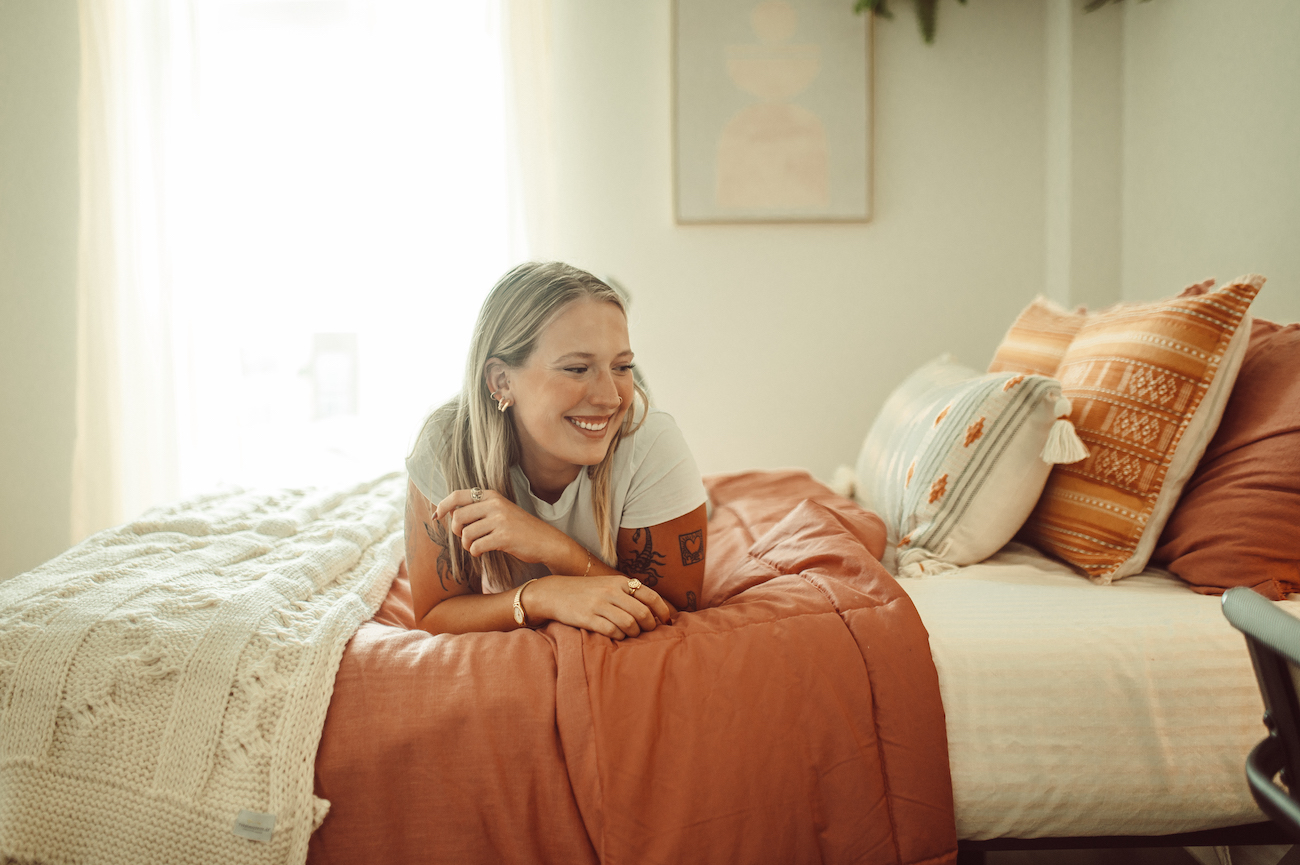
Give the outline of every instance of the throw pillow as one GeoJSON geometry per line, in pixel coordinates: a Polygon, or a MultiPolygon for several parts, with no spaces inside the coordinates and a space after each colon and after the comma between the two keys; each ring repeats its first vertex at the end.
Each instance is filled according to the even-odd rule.
{"type": "Polygon", "coordinates": [[[988,372],[1016,372],[1037,374],[1054,377],[1060,362],[1076,334],[1088,318],[1085,307],[1081,307],[1074,312],[1070,312],[1039,295],[1019,315],[1006,334],[988,368],[988,372]]]}
{"type": "Polygon", "coordinates": [[[930,575],[983,560],[1011,540],[1037,501],[1053,462],[1082,459],[1086,454],[1067,419],[1071,405],[1061,398],[1061,384],[1048,377],[1018,373],[981,374],[957,363],[947,354],[919,368],[892,393],[867,436],[857,462],[856,488],[860,503],[883,518],[900,577],[930,575]]]}
{"type": "MultiPolygon", "coordinates": [[[[1089,319],[1087,308],[1081,305],[1073,313],[1039,295],[1018,316],[999,345],[987,372],[1011,371],[1056,376],[1060,363],[1078,331],[1089,319]]],[[[1186,287],[1181,296],[1203,294],[1213,286],[1215,279],[1209,279],[1186,287]]]]}
{"type": "Polygon", "coordinates": [[[1283,325],[1255,319],[1243,363],[1219,427],[1167,523],[1151,561],[1188,581],[1196,592],[1217,595],[1234,586],[1247,586],[1275,601],[1300,590],[1300,446],[1300,324],[1283,325]]]}
{"type": "Polygon", "coordinates": [[[1083,570],[1091,579],[1102,584],[1143,570],[1178,497],[1217,428],[1246,350],[1250,329],[1247,309],[1265,280],[1248,275],[1216,291],[1151,303],[1117,305],[1087,318],[1067,349],[1058,371],[1064,394],[1074,404],[1070,418],[1091,453],[1087,460],[1053,469],[1039,503],[1023,529],[1021,538],[1083,570]]]}

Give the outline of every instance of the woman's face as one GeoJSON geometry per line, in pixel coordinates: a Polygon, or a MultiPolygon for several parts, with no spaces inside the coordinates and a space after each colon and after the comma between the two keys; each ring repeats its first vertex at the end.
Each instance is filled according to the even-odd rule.
{"type": "Polygon", "coordinates": [[[511,412],[523,451],[523,468],[533,482],[559,478],[565,485],[576,476],[578,467],[598,464],[605,456],[613,437],[633,399],[632,354],[625,315],[617,305],[593,298],[571,302],[542,332],[527,363],[506,373],[509,389],[506,395],[513,401],[511,412]]]}

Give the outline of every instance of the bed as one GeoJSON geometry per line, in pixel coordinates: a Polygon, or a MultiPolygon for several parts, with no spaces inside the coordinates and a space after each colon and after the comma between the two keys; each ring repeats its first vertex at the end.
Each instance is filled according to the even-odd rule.
{"type": "MultiPolygon", "coordinates": [[[[622,644],[552,623],[536,631],[434,637],[414,629],[400,541],[405,478],[397,474],[338,490],[229,491],[170,505],[94,537],[32,572],[0,584],[0,854],[22,861],[479,862],[874,861],[939,865],[997,847],[1167,843],[1273,841],[1243,782],[1244,756],[1265,731],[1245,644],[1217,611],[1222,582],[1249,585],[1299,614],[1295,514],[1300,513],[1300,328],[1247,319],[1245,310],[1262,280],[1191,288],[1195,304],[1158,303],[1155,317],[1221,329],[1203,384],[1168,397],[1184,408],[1160,474],[1166,481],[1126,505],[1149,507],[1125,548],[1112,519],[1085,544],[1074,512],[1052,510],[1062,475],[1068,504],[1107,449],[1075,351],[1102,350],[1112,378],[1117,354],[1107,326],[1157,344],[1131,307],[1114,320],[1031,306],[1014,325],[993,364],[1037,364],[971,376],[945,361],[902,384],[869,434],[851,487],[834,491],[798,469],[707,477],[712,510],[702,609],[622,644]],[[1066,536],[1078,561],[1043,553],[1066,536]],[[1219,412],[1207,426],[1198,405],[1219,412]]],[[[1163,399],[1147,359],[1123,375],[1163,399]]]]}

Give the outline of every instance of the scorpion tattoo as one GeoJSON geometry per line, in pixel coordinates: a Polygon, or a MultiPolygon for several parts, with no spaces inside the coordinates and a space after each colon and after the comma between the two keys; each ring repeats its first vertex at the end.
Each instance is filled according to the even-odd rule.
{"type": "Polygon", "coordinates": [[[645,586],[653,588],[663,576],[656,571],[656,566],[666,564],[663,554],[654,550],[650,527],[636,529],[632,536],[633,543],[640,543],[642,534],[644,534],[644,544],[639,551],[630,552],[618,560],[618,571],[628,575],[637,575],[645,586]]]}

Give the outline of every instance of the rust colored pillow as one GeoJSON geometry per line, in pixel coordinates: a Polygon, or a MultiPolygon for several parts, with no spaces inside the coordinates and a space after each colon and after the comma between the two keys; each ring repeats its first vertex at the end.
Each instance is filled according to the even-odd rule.
{"type": "Polygon", "coordinates": [[[1194,591],[1217,595],[1234,586],[1247,586],[1275,601],[1300,590],[1300,324],[1283,325],[1257,319],[1254,323],[1246,356],[1218,430],[1166,526],[1151,560],[1192,584],[1194,591]]]}
{"type": "Polygon", "coordinates": [[[1094,581],[1104,584],[1143,570],[1184,485],[1195,469],[1219,423],[1247,345],[1247,310],[1264,280],[1251,275],[1213,292],[1147,303],[1120,304],[1090,316],[1074,336],[1057,372],[1064,394],[1074,405],[1070,418],[1091,454],[1086,460],[1054,467],[1040,501],[1022,530],[1021,538],[1083,570],[1094,581]]]}

